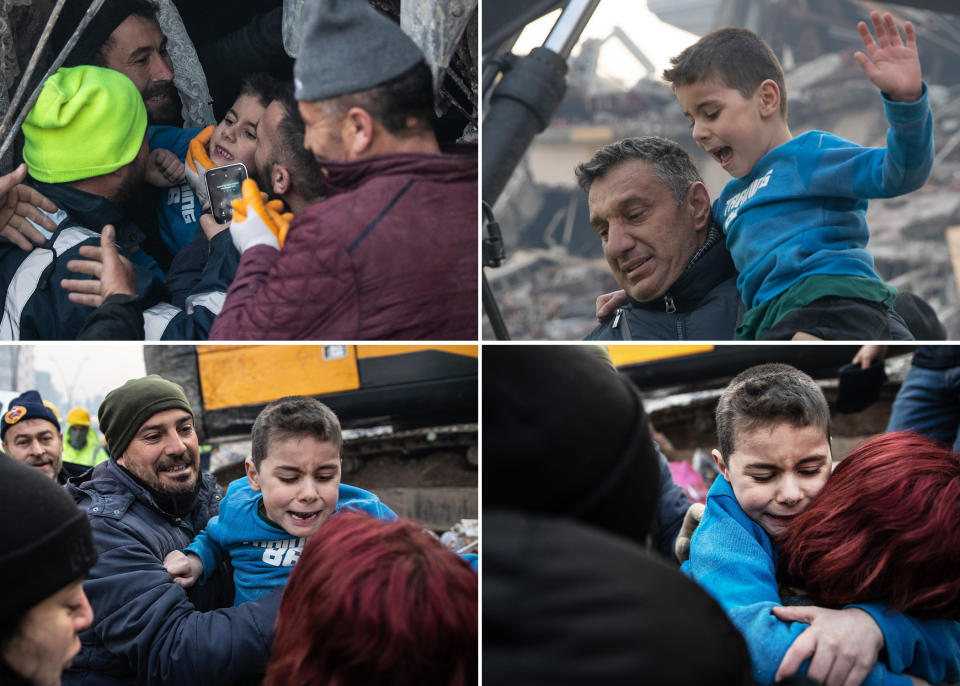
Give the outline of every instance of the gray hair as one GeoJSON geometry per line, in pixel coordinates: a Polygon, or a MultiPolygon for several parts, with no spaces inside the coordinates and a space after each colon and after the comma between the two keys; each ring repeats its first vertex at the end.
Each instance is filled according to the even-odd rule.
{"type": "Polygon", "coordinates": [[[636,159],[646,161],[652,165],[656,178],[670,189],[676,200],[678,207],[683,203],[690,187],[697,182],[702,182],[702,178],[698,170],[684,149],[674,141],[656,136],[626,138],[605,146],[597,151],[589,161],[578,165],[575,170],[578,183],[583,190],[588,192],[594,181],[602,177],[612,169],[622,163],[636,159]]]}

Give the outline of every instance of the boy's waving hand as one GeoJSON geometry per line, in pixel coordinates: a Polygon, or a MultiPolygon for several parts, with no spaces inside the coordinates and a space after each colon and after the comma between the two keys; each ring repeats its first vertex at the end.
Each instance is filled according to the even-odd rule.
{"type": "Polygon", "coordinates": [[[908,21],[903,24],[907,43],[903,42],[891,13],[885,13],[882,18],[879,12],[873,11],[870,16],[876,35],[876,41],[864,22],[858,22],[858,30],[869,57],[859,50],[854,55],[861,67],[873,83],[891,100],[901,102],[913,102],[919,99],[923,93],[922,76],[917,47],[914,25],[908,21]]]}

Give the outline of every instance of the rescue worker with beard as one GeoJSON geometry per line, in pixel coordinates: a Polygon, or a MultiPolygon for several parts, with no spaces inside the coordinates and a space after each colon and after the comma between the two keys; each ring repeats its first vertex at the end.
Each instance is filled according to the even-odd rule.
{"type": "Polygon", "coordinates": [[[44,401],[37,390],[29,390],[11,400],[0,424],[0,435],[3,451],[15,459],[40,471],[53,480],[64,483],[68,475],[62,469],[63,438],[57,414],[52,405],[44,401]]]}
{"type": "Polygon", "coordinates": [[[89,518],[99,556],[83,586],[96,617],[92,626],[80,634],[82,647],[62,683],[92,686],[127,684],[232,684],[263,671],[267,662],[280,595],[279,589],[256,601],[230,608],[234,593],[229,572],[219,568],[205,584],[183,589],[165,570],[162,559],[173,550],[184,548],[218,510],[222,491],[211,474],[201,474],[198,442],[192,410],[181,386],[154,375],[129,381],[106,396],[97,413],[111,459],[96,466],[90,473],[69,480],[67,490],[89,518]]]}
{"type": "Polygon", "coordinates": [[[64,469],[72,475],[83,473],[89,468],[107,460],[109,456],[100,444],[97,432],[91,425],[89,412],[82,407],[73,407],[67,416],[66,437],[63,448],[63,457],[64,469]]]}
{"type": "MultiPolygon", "coordinates": [[[[0,245],[0,284],[4,284],[4,309],[0,326],[0,339],[75,339],[91,310],[82,299],[70,297],[62,282],[70,276],[70,259],[100,251],[102,230],[105,240],[115,240],[121,255],[133,263],[135,294],[116,296],[137,301],[145,309],[143,330],[146,338],[204,339],[216,313],[199,304],[189,315],[170,304],[163,273],[154,261],[140,246],[146,234],[130,219],[130,209],[136,202],[138,187],[143,183],[148,155],[146,139],[147,115],[143,100],[131,80],[117,71],[91,66],[61,68],[46,81],[38,99],[23,123],[24,153],[31,185],[57,204],[59,211],[48,214],[58,227],[41,247],[27,254],[11,243],[0,245]]],[[[197,288],[210,295],[222,286],[203,281],[203,274],[197,288]]]]}

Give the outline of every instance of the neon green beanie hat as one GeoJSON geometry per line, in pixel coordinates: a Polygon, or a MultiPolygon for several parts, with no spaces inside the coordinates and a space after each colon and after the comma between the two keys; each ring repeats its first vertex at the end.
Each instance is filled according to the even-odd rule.
{"type": "Polygon", "coordinates": [[[37,101],[22,125],[25,140],[23,154],[30,176],[41,182],[62,183],[108,174],[131,162],[139,152],[143,141],[147,123],[146,109],[141,96],[133,82],[118,71],[92,66],[79,66],[71,68],[61,68],[46,81],[37,101]]]}

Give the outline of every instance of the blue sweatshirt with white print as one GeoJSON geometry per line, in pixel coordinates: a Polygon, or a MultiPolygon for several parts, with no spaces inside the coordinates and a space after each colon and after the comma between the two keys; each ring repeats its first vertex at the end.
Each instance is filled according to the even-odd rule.
{"type": "MultiPolygon", "coordinates": [[[[157,210],[158,225],[161,236],[171,253],[175,255],[191,241],[199,226],[199,219],[202,212],[201,204],[187,178],[178,183],[163,189],[157,210]]],[[[181,162],[185,162],[190,142],[195,137],[202,131],[203,127],[184,128],[156,125],[148,127],[147,137],[150,150],[161,148],[167,149],[177,155],[181,162]]]]}
{"type": "MultiPolygon", "coordinates": [[[[185,551],[195,553],[203,563],[204,572],[200,582],[204,582],[208,574],[218,567],[224,554],[229,555],[234,569],[235,593],[234,605],[261,598],[271,590],[285,584],[307,541],[305,537],[297,537],[269,523],[258,513],[263,494],[253,490],[245,476],[230,483],[219,508],[219,514],[210,519],[205,529],[199,533],[185,551]]],[[[343,510],[361,511],[383,521],[394,521],[398,516],[374,494],[356,487],[340,483],[337,508],[332,516],[343,510]]]]}
{"type": "MultiPolygon", "coordinates": [[[[793,642],[809,625],[803,623],[780,621],[770,610],[782,604],[776,579],[777,553],[767,533],[742,510],[727,479],[720,475],[709,490],[704,515],[691,540],[690,557],[680,569],[696,581],[714,597],[743,635],[750,653],[754,679],[760,684],[770,684],[784,655],[793,642]]],[[[852,605],[871,615],[882,631],[885,643],[885,661],[876,663],[864,682],[864,686],[909,686],[912,682],[902,674],[918,676],[933,684],[960,681],[960,623],[947,620],[919,620],[890,610],[878,603],[852,605]]],[[[799,671],[804,675],[810,664],[807,659],[799,671]]]]}
{"type": "Polygon", "coordinates": [[[932,168],[934,150],[932,117],[925,83],[922,97],[914,103],[895,102],[883,97],[883,106],[889,125],[886,148],[866,148],[824,131],[809,131],[767,152],[746,177],[730,180],[712,206],[715,219],[723,225],[727,244],[739,274],[737,285],[746,308],[751,309],[782,293],[803,278],[814,274],[843,275],[880,279],[873,269],[873,256],[865,249],[870,235],[865,218],[868,198],[894,197],[923,186],[932,168]]]}

